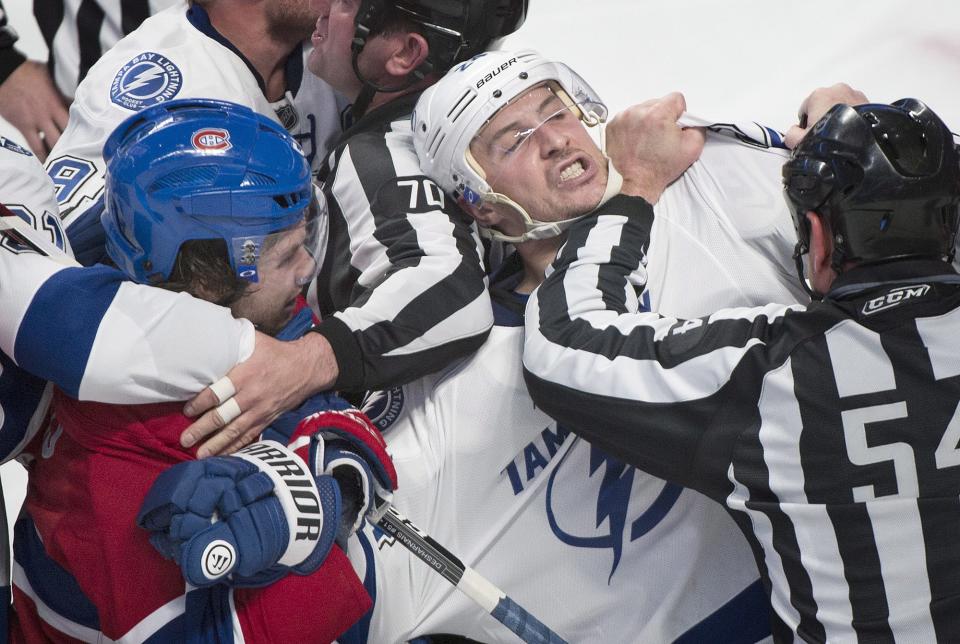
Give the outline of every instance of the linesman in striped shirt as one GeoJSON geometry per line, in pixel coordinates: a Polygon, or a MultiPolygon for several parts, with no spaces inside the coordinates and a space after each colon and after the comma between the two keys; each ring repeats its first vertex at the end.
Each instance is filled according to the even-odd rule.
{"type": "Polygon", "coordinates": [[[960,386],[960,352],[954,334],[960,326],[960,278],[951,266],[960,200],[960,167],[951,134],[942,121],[921,102],[906,98],[891,105],[833,106],[802,140],[783,169],[783,181],[798,233],[797,265],[815,297],[811,304],[724,310],[700,319],[677,320],[641,311],[634,286],[647,283],[644,256],[660,191],[698,155],[697,133],[675,126],[680,107],[660,102],[635,115],[638,135],[622,164],[647,173],[632,195],[611,200],[593,217],[575,223],[548,279],[528,303],[524,362],[530,393],[538,406],[598,446],[655,475],[697,489],[724,505],[750,540],[773,607],[775,640],[902,642],[957,641],[960,637],[960,386]],[[802,257],[807,256],[807,280],[802,273],[802,257]]]}

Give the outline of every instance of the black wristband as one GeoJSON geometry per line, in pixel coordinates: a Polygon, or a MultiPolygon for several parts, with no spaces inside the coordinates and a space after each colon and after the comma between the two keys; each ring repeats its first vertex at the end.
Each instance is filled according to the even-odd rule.
{"type": "Polygon", "coordinates": [[[322,320],[319,325],[314,327],[309,331],[318,333],[324,336],[330,344],[336,359],[339,373],[334,388],[352,391],[364,389],[364,374],[363,355],[360,347],[350,328],[341,320],[333,315],[322,320]]]}
{"type": "Polygon", "coordinates": [[[0,47],[0,85],[2,85],[13,72],[22,64],[26,61],[26,57],[10,44],[11,46],[4,48],[0,47]]]}

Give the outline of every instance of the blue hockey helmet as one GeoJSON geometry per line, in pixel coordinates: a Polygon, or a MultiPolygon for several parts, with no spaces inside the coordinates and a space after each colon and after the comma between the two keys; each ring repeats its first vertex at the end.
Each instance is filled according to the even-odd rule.
{"type": "Polygon", "coordinates": [[[307,250],[317,259],[316,222],[322,211],[317,202],[308,163],[296,142],[280,125],[246,107],[228,102],[204,99],[184,99],[167,102],[139,112],[122,122],[105,142],[103,155],[106,162],[105,209],[101,218],[106,234],[107,252],[120,269],[138,283],[159,283],[169,278],[182,243],[192,240],[221,239],[225,242],[230,265],[240,277],[256,283],[258,255],[268,237],[297,225],[306,217],[313,222],[308,228],[307,250]]]}

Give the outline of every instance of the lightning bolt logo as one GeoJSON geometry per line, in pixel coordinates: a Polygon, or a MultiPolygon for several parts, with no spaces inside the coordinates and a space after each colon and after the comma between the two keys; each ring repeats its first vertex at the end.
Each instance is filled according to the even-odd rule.
{"type": "Polygon", "coordinates": [[[138,111],[156,104],[173,99],[179,92],[183,83],[183,78],[179,67],[166,57],[154,52],[144,52],[134,57],[121,67],[111,83],[110,94],[111,101],[120,107],[134,111],[138,111]]]}
{"type": "Polygon", "coordinates": [[[603,452],[592,445],[589,460],[589,476],[592,477],[603,468],[596,506],[595,525],[598,529],[606,521],[609,529],[607,533],[595,536],[578,536],[567,533],[558,525],[552,502],[552,497],[555,478],[562,468],[567,457],[573,452],[572,448],[563,455],[563,459],[551,474],[546,495],[547,516],[552,531],[562,542],[575,547],[592,548],[610,548],[613,552],[613,560],[608,579],[608,584],[618,568],[626,542],[632,542],[644,536],[662,521],[676,502],[682,491],[682,487],[666,482],[656,498],[638,518],[628,522],[631,495],[636,469],[603,452]],[[629,538],[626,532],[629,526],[629,538]]]}
{"type": "Polygon", "coordinates": [[[163,70],[158,67],[151,65],[146,69],[136,74],[132,81],[125,85],[122,89],[123,93],[129,93],[146,85],[164,74],[163,70]]]}

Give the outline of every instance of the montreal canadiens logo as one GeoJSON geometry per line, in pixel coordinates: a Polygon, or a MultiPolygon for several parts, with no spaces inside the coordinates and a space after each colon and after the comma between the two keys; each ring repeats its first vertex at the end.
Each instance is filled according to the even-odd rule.
{"type": "Polygon", "coordinates": [[[201,565],[204,576],[211,580],[215,580],[223,576],[231,570],[236,559],[236,553],[234,547],[229,543],[223,540],[215,540],[206,546],[201,557],[201,565]]]}
{"type": "Polygon", "coordinates": [[[194,133],[191,140],[194,148],[204,151],[221,151],[230,149],[232,145],[230,142],[230,135],[227,130],[215,128],[205,128],[194,133]]]}
{"type": "Polygon", "coordinates": [[[128,110],[137,111],[174,98],[182,87],[182,75],[179,69],[174,63],[163,56],[152,52],[145,52],[133,58],[118,71],[111,84],[110,97],[112,102],[128,110]]]}

